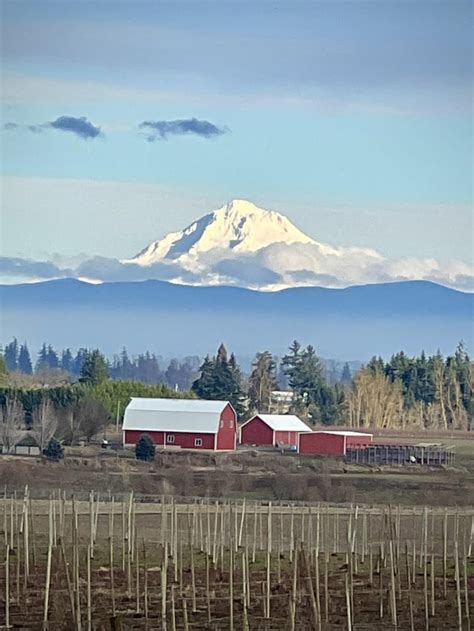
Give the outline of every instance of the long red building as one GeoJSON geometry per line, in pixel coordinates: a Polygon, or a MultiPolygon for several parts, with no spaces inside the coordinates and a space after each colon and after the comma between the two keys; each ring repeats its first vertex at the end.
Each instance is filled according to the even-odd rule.
{"type": "Polygon", "coordinates": [[[241,425],[240,430],[240,443],[243,444],[261,446],[275,446],[279,444],[288,445],[298,445],[298,437],[300,433],[309,431],[309,427],[300,419],[294,415],[282,415],[258,414],[241,425]]]}
{"type": "Polygon", "coordinates": [[[136,444],[142,434],[148,434],[155,444],[165,447],[177,447],[191,449],[222,450],[232,450],[236,449],[237,423],[236,412],[228,401],[210,401],[187,399],[132,398],[125,411],[122,429],[124,446],[131,446],[136,444]]]}
{"type": "Polygon", "coordinates": [[[298,452],[302,454],[313,454],[345,456],[347,448],[362,448],[367,446],[372,442],[373,434],[360,432],[339,430],[323,430],[321,431],[307,432],[299,434],[298,452]]]}

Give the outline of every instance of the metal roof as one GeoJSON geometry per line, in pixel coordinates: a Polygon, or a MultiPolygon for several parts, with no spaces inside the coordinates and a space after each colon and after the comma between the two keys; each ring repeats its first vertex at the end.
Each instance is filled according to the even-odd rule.
{"type": "Polygon", "coordinates": [[[124,413],[123,430],[182,432],[217,433],[221,414],[229,402],[225,401],[214,401],[190,399],[132,398],[124,413]]]}
{"type": "Polygon", "coordinates": [[[339,430],[318,430],[316,431],[309,431],[304,433],[313,434],[328,434],[348,436],[373,436],[373,433],[368,433],[352,431],[348,430],[349,431],[339,430]]]}
{"type": "Polygon", "coordinates": [[[251,419],[247,423],[251,421],[255,418],[258,418],[262,420],[274,431],[290,431],[305,432],[310,431],[310,427],[295,415],[282,415],[258,414],[251,419]]]}

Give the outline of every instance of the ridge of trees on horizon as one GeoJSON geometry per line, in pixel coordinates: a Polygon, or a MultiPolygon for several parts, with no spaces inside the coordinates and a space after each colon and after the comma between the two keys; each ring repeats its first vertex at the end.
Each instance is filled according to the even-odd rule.
{"type": "MultiPolygon", "coordinates": [[[[283,387],[292,392],[292,399],[288,412],[296,414],[312,425],[345,425],[354,428],[417,428],[474,429],[474,364],[461,342],[453,354],[443,357],[440,353],[410,357],[402,351],[393,355],[388,361],[375,357],[352,376],[349,366],[345,365],[339,381],[331,384],[327,379],[322,361],[311,344],[305,347],[295,340],[279,362],[269,351],[258,352],[255,357],[250,375],[243,374],[233,353],[229,354],[224,344],[220,345],[215,356],[207,356],[194,371],[195,378],[183,392],[166,384],[149,384],[139,381],[112,379],[113,365],[97,350],[81,350],[81,369],[74,383],[69,382],[49,386],[28,384],[23,386],[9,382],[7,360],[14,347],[11,342],[0,356],[0,404],[4,415],[7,402],[13,399],[21,404],[30,422],[34,423],[35,415],[46,399],[55,411],[68,418],[70,432],[66,432],[67,440],[74,441],[81,432],[89,438],[93,435],[94,423],[88,430],[86,418],[101,419],[99,427],[114,419],[119,420],[131,396],[178,397],[230,400],[241,421],[256,413],[272,411],[272,392],[283,387]],[[75,428],[71,417],[82,420],[82,427],[75,428]]],[[[26,366],[26,345],[16,346],[17,367],[21,354],[26,366]]],[[[45,344],[40,353],[38,362],[51,352],[45,344]]],[[[128,356],[125,351],[120,358],[120,366],[126,366],[128,356]]]]}

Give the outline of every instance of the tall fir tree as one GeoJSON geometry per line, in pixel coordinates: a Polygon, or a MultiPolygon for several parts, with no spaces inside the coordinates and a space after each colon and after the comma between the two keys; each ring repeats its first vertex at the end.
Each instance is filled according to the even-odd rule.
{"type": "Polygon", "coordinates": [[[47,347],[44,342],[39,352],[35,367],[35,372],[40,373],[47,370],[49,368],[48,359],[48,351],[47,347]]]}
{"type": "Polygon", "coordinates": [[[89,352],[86,357],[82,366],[79,381],[83,383],[94,385],[99,385],[104,382],[109,378],[108,367],[105,358],[98,349],[96,349],[89,352]]]}
{"type": "Polygon", "coordinates": [[[228,400],[234,408],[239,418],[243,416],[245,410],[244,395],[242,391],[241,382],[240,371],[234,355],[229,360],[225,346],[221,344],[214,359],[206,357],[201,367],[199,378],[193,382],[191,389],[199,398],[213,400],[228,400]]]}
{"type": "Polygon", "coordinates": [[[58,356],[56,352],[52,347],[50,344],[47,349],[47,364],[50,370],[57,370],[59,367],[59,361],[58,356]]]}
{"type": "Polygon", "coordinates": [[[352,382],[352,376],[350,368],[348,363],[346,362],[343,367],[343,369],[341,374],[340,383],[344,386],[342,387],[348,388],[351,386],[352,382]]]}
{"type": "Polygon", "coordinates": [[[70,373],[74,373],[74,363],[73,356],[71,350],[68,348],[62,351],[60,365],[61,369],[66,372],[70,373]]]}
{"type": "Polygon", "coordinates": [[[25,374],[32,374],[32,364],[30,354],[26,342],[20,347],[18,358],[18,367],[19,371],[25,374]]]}
{"type": "Polygon", "coordinates": [[[18,358],[19,352],[18,343],[15,337],[10,343],[5,346],[3,354],[7,369],[10,373],[18,370],[18,358]]]}

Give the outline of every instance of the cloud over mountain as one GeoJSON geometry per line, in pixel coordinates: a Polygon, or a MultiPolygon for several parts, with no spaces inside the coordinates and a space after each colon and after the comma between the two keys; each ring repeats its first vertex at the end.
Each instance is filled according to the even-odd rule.
{"type": "Polygon", "coordinates": [[[3,282],[18,282],[19,278],[30,280],[57,278],[66,276],[87,279],[93,282],[159,280],[192,285],[230,285],[268,291],[300,286],[344,287],[357,285],[408,280],[427,280],[466,291],[474,291],[474,272],[470,266],[460,261],[453,261],[443,264],[432,258],[412,258],[388,259],[371,248],[337,247],[317,241],[302,232],[280,213],[262,209],[245,200],[234,200],[223,207],[206,214],[181,231],[171,233],[152,243],[131,259],[120,260],[102,257],[95,257],[82,262],[74,270],[50,263],[29,261],[25,259],[0,258],[0,271],[3,282]]]}

